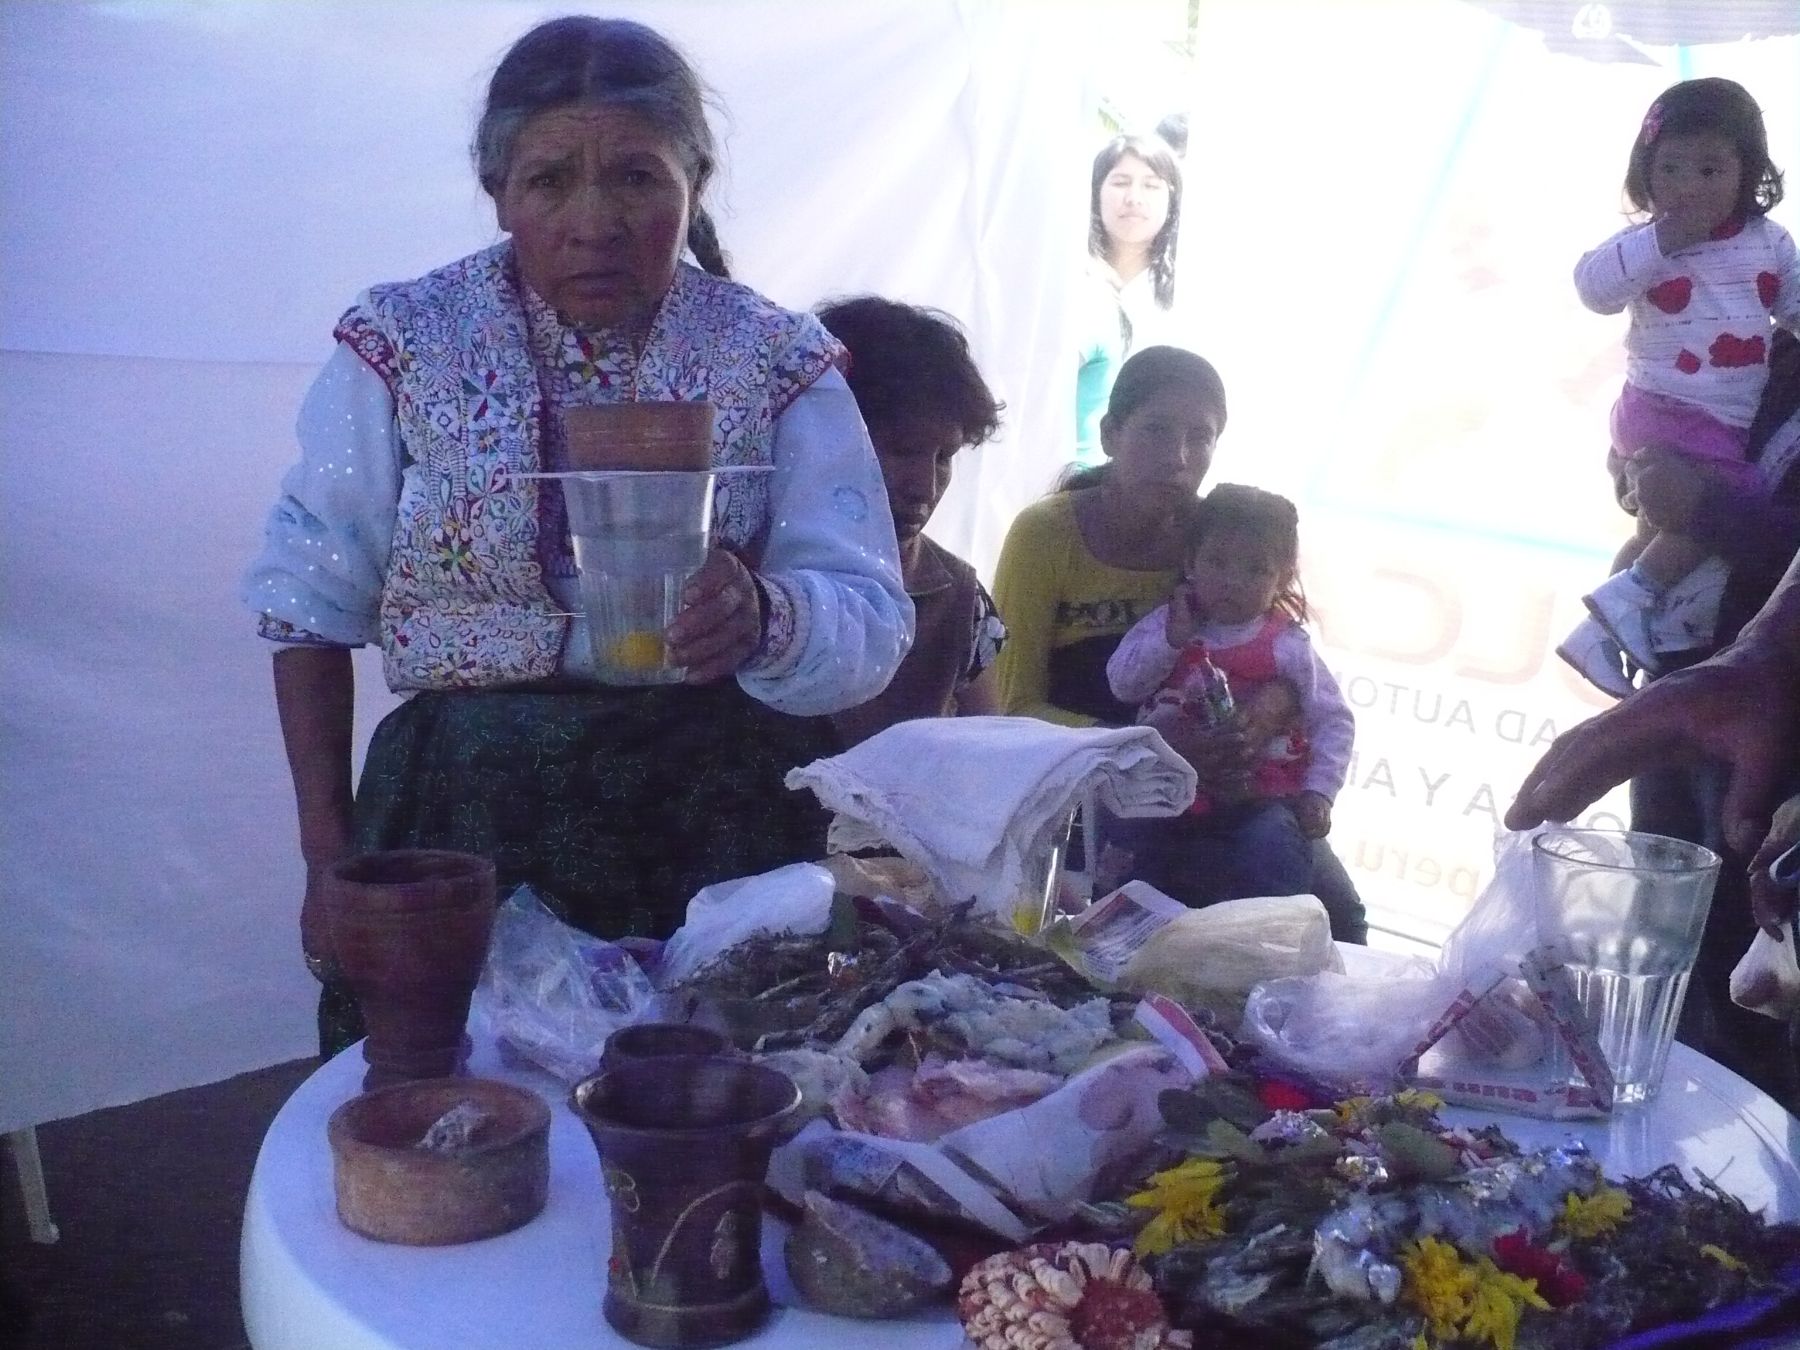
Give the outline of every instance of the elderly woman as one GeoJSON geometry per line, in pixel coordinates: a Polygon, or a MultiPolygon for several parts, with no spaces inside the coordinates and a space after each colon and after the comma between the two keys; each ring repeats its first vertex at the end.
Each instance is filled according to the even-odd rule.
{"type": "Polygon", "coordinates": [[[703,196],[716,162],[697,75],[666,39],[636,23],[575,17],[547,22],[521,37],[495,70],[474,142],[476,169],[507,239],[417,280],[372,288],[338,322],[338,347],[306,398],[299,420],[302,461],[286,478],[246,591],[275,650],[275,692],[293,779],[308,879],[300,929],[309,965],[327,981],[320,1028],[327,1049],[359,1034],[348,996],[330,980],[329,939],[318,901],[324,869],[353,850],[448,847],[493,856],[504,887],[527,881],[580,928],[605,936],[667,934],[697,887],[822,854],[824,816],[809,798],[783,788],[785,771],[835,749],[828,716],[883,689],[911,642],[912,621],[881,476],[852,397],[835,367],[841,348],[811,315],[787,312],[730,279],[703,196]],[[714,513],[714,548],[688,584],[665,645],[686,684],[623,689],[598,684],[589,652],[569,638],[579,590],[561,493],[524,474],[568,467],[566,413],[579,406],[637,400],[709,400],[716,408],[712,463],[772,468],[722,479],[714,513]],[[411,695],[376,728],[354,802],[350,785],[353,646],[379,641],[390,688],[411,695]]]}

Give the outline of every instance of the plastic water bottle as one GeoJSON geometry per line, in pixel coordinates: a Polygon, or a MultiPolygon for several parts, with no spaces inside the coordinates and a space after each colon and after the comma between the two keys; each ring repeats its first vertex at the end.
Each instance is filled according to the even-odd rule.
{"type": "Polygon", "coordinates": [[[1231,718],[1235,709],[1235,702],[1226,675],[1214,664],[1209,655],[1203,652],[1197,666],[1190,677],[1190,686],[1194,691],[1189,703],[1203,718],[1208,726],[1220,726],[1231,718]]]}

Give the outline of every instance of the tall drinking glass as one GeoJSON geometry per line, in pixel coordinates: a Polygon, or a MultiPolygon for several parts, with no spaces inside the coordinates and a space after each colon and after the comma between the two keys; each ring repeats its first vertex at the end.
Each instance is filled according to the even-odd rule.
{"type": "Polygon", "coordinates": [[[667,660],[662,633],[680,611],[683,585],[704,564],[710,544],[715,472],[701,471],[615,471],[581,472],[562,476],[582,599],[598,674],[607,683],[629,685],[680,683],[685,671],[667,660]]]}
{"type": "MultiPolygon", "coordinates": [[[[1706,920],[1721,859],[1707,848],[1669,837],[1639,832],[1552,828],[1534,839],[1533,864],[1538,938],[1552,960],[1565,967],[1573,995],[1597,1033],[1601,1054],[1615,1077],[1614,1104],[1635,1104],[1650,1100],[1658,1091],[1706,920]]],[[[1580,1081],[1565,1045],[1555,1038],[1556,1071],[1566,1082],[1580,1081]]]]}

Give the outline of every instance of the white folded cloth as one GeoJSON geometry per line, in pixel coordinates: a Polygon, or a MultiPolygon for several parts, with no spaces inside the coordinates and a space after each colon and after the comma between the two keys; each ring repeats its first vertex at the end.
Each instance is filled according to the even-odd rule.
{"type": "Polygon", "coordinates": [[[943,896],[956,902],[974,898],[978,913],[1009,913],[1020,897],[1033,863],[1041,864],[1076,804],[1091,799],[1119,816],[1175,816],[1192,804],[1196,791],[1195,771],[1150,727],[1070,729],[1032,718],[988,716],[919,719],[894,725],[841,754],[790,771],[785,780],[789,789],[809,788],[834,815],[828,845],[835,851],[888,846],[925,870],[943,896]]]}

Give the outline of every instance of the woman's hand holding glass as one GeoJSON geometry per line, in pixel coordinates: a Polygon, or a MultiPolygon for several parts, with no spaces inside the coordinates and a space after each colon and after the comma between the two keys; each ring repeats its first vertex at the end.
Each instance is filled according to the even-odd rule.
{"type": "Polygon", "coordinates": [[[760,589],[750,570],[730,551],[714,546],[700,569],[684,584],[682,610],[664,633],[669,663],[686,669],[685,682],[694,685],[711,683],[736,673],[756,650],[762,640],[765,620],[760,589]]]}

